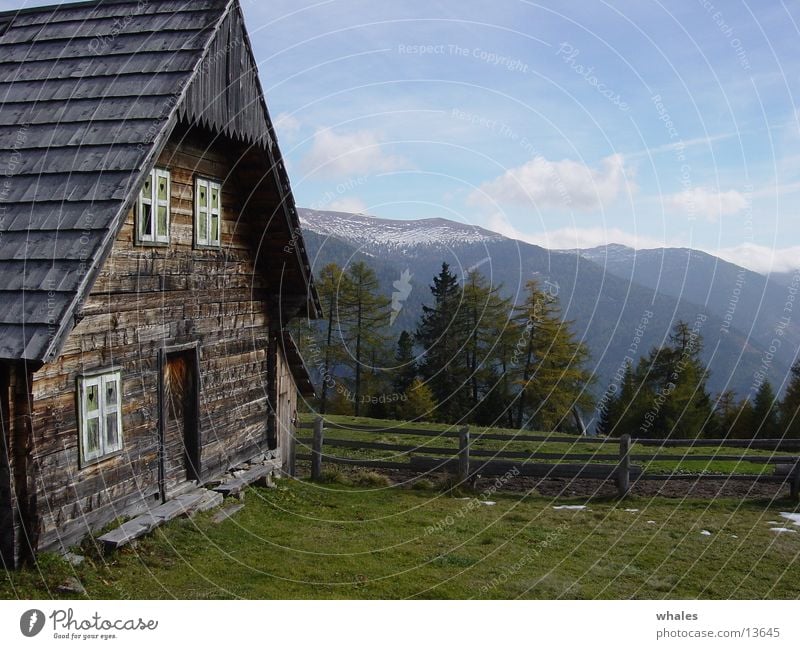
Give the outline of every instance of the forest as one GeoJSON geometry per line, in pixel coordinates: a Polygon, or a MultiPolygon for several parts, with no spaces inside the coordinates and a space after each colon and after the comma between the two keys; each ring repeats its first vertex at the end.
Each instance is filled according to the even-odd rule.
{"type": "Polygon", "coordinates": [[[675,322],[668,340],[634,362],[627,358],[608,385],[598,385],[589,348],[575,335],[572,322],[562,317],[557,290],[532,278],[527,282],[524,300],[515,305],[476,268],[457,276],[445,262],[429,287],[430,293],[414,331],[396,331],[393,325],[410,288],[405,277],[393,283],[396,290],[388,298],[374,270],[364,260],[343,267],[331,262],[318,273],[318,286],[325,317],[293,326],[293,332],[318,391],[310,407],[321,413],[492,426],[533,430],[611,436],[627,433],[638,438],[800,438],[800,362],[793,366],[782,398],[767,379],[755,380],[749,394],[739,396],[730,389],[713,395],[707,387],[709,373],[700,356],[703,346],[699,323],[675,322]]]}

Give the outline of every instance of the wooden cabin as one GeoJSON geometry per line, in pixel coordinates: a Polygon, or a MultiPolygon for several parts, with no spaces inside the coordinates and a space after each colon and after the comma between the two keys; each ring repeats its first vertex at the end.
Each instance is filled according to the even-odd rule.
{"type": "Polygon", "coordinates": [[[106,0],[0,13],[0,408],[3,444],[0,453],[0,548],[6,568],[40,550],[66,547],[112,520],[173,497],[190,485],[204,484],[245,460],[261,456],[288,470],[297,394],[314,391],[286,327],[293,318],[315,318],[321,313],[292,195],[265,101],[238,0],[106,0]]]}

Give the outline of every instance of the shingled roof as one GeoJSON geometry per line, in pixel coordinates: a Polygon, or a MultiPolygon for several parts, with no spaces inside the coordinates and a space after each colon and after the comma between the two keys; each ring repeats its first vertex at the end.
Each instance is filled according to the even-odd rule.
{"type": "Polygon", "coordinates": [[[292,235],[292,262],[305,283],[309,313],[318,313],[319,307],[293,201],[237,0],[105,0],[0,13],[0,358],[46,362],[54,358],[72,327],[143,180],[179,121],[202,126],[263,151],[264,167],[273,175],[287,229],[292,235]]]}

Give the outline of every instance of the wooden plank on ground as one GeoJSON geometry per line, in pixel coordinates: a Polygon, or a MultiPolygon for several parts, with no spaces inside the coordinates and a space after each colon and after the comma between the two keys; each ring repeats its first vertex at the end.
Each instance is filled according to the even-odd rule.
{"type": "Polygon", "coordinates": [[[241,503],[237,503],[226,507],[221,510],[212,518],[212,521],[215,525],[221,523],[229,518],[239,511],[245,506],[241,503]]]}
{"type": "Polygon", "coordinates": [[[180,495],[173,499],[154,507],[150,511],[124,523],[117,528],[102,536],[98,540],[108,549],[116,549],[125,545],[136,539],[145,535],[160,525],[190,512],[207,497],[207,489],[198,489],[180,495]]]}
{"type": "Polygon", "coordinates": [[[213,488],[214,491],[225,496],[231,496],[239,494],[247,487],[261,479],[266,477],[271,474],[274,468],[272,464],[267,465],[260,465],[250,469],[240,476],[227,481],[213,488]]]}

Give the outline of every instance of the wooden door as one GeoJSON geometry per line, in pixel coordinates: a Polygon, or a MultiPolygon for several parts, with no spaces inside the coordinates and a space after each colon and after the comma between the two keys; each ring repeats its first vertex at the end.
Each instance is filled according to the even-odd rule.
{"type": "Polygon", "coordinates": [[[169,488],[186,481],[200,481],[201,467],[199,425],[199,384],[196,349],[185,351],[167,353],[163,369],[162,385],[163,423],[162,445],[163,481],[169,488]]]}

